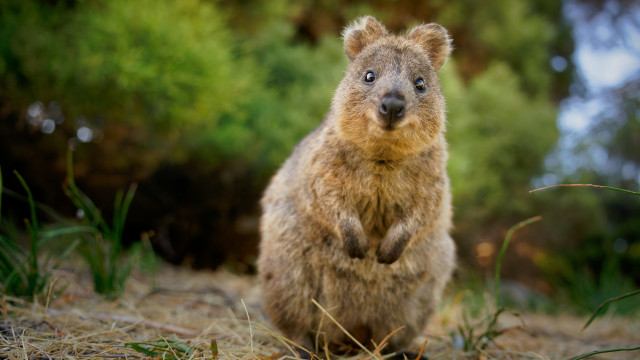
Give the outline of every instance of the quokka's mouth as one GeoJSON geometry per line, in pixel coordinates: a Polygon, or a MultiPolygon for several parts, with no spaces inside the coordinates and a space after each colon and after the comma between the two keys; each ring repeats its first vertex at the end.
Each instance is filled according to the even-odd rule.
{"type": "Polygon", "coordinates": [[[384,124],[380,127],[385,131],[392,131],[396,130],[396,126],[393,124],[384,124]]]}
{"type": "Polygon", "coordinates": [[[380,129],[387,133],[393,132],[398,130],[406,125],[406,120],[400,121],[389,121],[388,119],[384,119],[380,117],[375,118],[375,122],[380,129]]]}

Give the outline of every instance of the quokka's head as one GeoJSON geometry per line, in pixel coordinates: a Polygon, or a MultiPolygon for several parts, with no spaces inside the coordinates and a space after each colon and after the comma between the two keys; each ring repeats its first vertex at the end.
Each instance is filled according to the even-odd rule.
{"type": "Polygon", "coordinates": [[[411,155],[428,148],[445,128],[445,104],[438,80],[437,73],[448,57],[451,50],[451,41],[445,28],[436,24],[419,25],[402,35],[393,35],[373,17],[367,16],[359,19],[343,31],[345,53],[350,60],[346,73],[335,94],[332,107],[339,135],[346,140],[353,142],[373,158],[392,159],[411,155]]]}

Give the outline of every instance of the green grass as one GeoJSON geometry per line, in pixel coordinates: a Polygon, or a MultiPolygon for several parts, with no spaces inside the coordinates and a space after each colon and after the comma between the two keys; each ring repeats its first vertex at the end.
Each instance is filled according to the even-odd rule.
{"type": "MultiPolygon", "coordinates": [[[[611,303],[620,301],[640,294],[640,290],[635,290],[621,295],[610,298],[602,302],[593,312],[581,330],[585,330],[595,319],[599,313],[611,303]]],[[[588,184],[560,184],[558,185],[550,186],[537,189],[530,191],[532,193],[537,191],[560,187],[589,187],[598,188],[630,194],[636,196],[640,196],[639,192],[607,186],[588,184]]],[[[634,346],[636,347],[617,348],[598,350],[587,353],[571,358],[571,360],[578,360],[590,357],[599,354],[617,352],[640,351],[640,346],[634,346]]]]}
{"type": "MultiPolygon", "coordinates": [[[[29,205],[29,218],[24,219],[25,230],[28,244],[26,251],[20,247],[20,233],[16,227],[6,222],[0,222],[0,280],[3,293],[7,295],[23,297],[48,297],[53,287],[52,276],[52,271],[56,269],[71,251],[77,246],[77,242],[73,242],[60,253],[43,260],[42,248],[48,241],[65,233],[72,233],[87,230],[80,227],[70,227],[63,229],[45,231],[41,229],[36,210],[36,203],[29,187],[19,172],[13,171],[26,193],[26,198],[29,205]]],[[[3,193],[2,180],[2,173],[0,168],[0,201],[3,193]]]]}
{"type": "MultiPolygon", "coordinates": [[[[190,346],[185,343],[180,341],[162,338],[162,339],[144,342],[133,342],[125,343],[124,345],[131,348],[136,351],[149,357],[173,360],[189,359],[195,357],[195,347],[190,346]]],[[[211,345],[212,357],[217,356],[217,344],[213,338],[211,345]],[[214,350],[214,343],[215,345],[215,353],[214,350]]]]}
{"type": "Polygon", "coordinates": [[[604,309],[611,303],[615,302],[620,301],[633,296],[640,295],[640,290],[636,290],[631,292],[612,298],[606,300],[599,305],[588,320],[584,326],[582,330],[584,330],[590,325],[600,312],[604,309]]]}
{"type": "Polygon", "coordinates": [[[615,352],[619,352],[636,351],[640,350],[640,346],[636,346],[638,347],[618,348],[612,349],[598,350],[594,351],[571,358],[570,360],[578,360],[593,356],[599,354],[610,353],[615,352]]]}
{"type": "Polygon", "coordinates": [[[124,287],[133,265],[133,261],[140,246],[133,247],[127,251],[123,246],[122,237],[128,211],[135,194],[136,184],[131,185],[127,192],[119,191],[115,196],[112,222],[110,226],[103,217],[100,210],[88,196],[77,187],[74,176],[72,152],[70,150],[67,157],[67,176],[64,191],[68,197],[83,215],[81,220],[91,231],[84,236],[79,251],[90,267],[93,278],[95,291],[110,298],[115,298],[122,294],[124,287]]]}
{"type": "Polygon", "coordinates": [[[540,216],[535,216],[519,223],[511,227],[508,231],[503,242],[500,252],[496,261],[494,278],[495,284],[495,294],[496,308],[500,308],[502,304],[500,293],[500,279],[501,281],[500,273],[503,259],[512,236],[516,231],[528,225],[541,220],[543,218],[540,216]]]}
{"type": "Polygon", "coordinates": [[[26,182],[19,173],[14,172],[27,196],[2,188],[2,174],[0,169],[0,201],[4,192],[29,203],[29,217],[24,220],[24,232],[6,221],[0,222],[0,284],[4,294],[15,296],[31,296],[46,295],[50,289],[52,273],[72,250],[76,249],[89,265],[93,279],[95,291],[110,298],[118,297],[123,291],[125,284],[135,262],[143,264],[147,272],[153,273],[157,268],[157,259],[151,248],[148,237],[143,238],[143,242],[135,244],[128,249],[124,249],[122,240],[126,219],[137,185],[132,185],[127,192],[119,191],[115,197],[112,223],[107,223],[96,204],[75,184],[72,153],[69,151],[67,158],[67,177],[64,192],[83,215],[80,221],[65,218],[50,208],[36,202],[26,182]],[[55,238],[71,240],[61,251],[43,250],[43,246],[55,238]],[[56,225],[43,229],[37,216],[37,209],[44,211],[56,220],[56,225]],[[26,251],[19,246],[23,233],[26,234],[27,242],[26,251]]]}
{"type": "MultiPolygon", "coordinates": [[[[503,242],[495,267],[495,286],[493,296],[494,301],[492,305],[486,301],[480,300],[484,307],[485,317],[477,321],[473,322],[467,306],[463,307],[463,324],[458,326],[456,330],[452,331],[450,335],[454,343],[465,351],[476,352],[484,350],[498,337],[509,329],[498,330],[497,323],[500,316],[506,312],[509,312],[507,308],[503,306],[500,294],[500,272],[503,259],[512,236],[516,231],[528,225],[541,220],[541,216],[536,216],[525,220],[511,227],[507,233],[503,242]]],[[[517,313],[511,313],[517,316],[517,313]]]]}

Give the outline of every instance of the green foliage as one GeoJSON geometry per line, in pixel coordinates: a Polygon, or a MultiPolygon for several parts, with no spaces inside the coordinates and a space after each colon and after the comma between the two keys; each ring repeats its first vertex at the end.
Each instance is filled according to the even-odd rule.
{"type": "Polygon", "coordinates": [[[73,171],[72,152],[68,152],[67,165],[68,172],[65,193],[83,215],[83,222],[90,231],[83,237],[84,241],[79,250],[89,265],[93,276],[95,291],[108,297],[117,297],[123,292],[124,286],[132,268],[134,255],[126,252],[123,248],[122,237],[124,227],[129,208],[135,194],[136,186],[132,185],[125,194],[120,190],[115,197],[113,218],[111,227],[104,219],[99,209],[88,196],[87,196],[76,186],[73,171]]]}
{"type": "MultiPolygon", "coordinates": [[[[297,142],[319,124],[328,110],[333,92],[341,78],[346,62],[341,41],[333,37],[322,38],[314,48],[306,44],[291,43],[295,32],[289,23],[272,23],[265,30],[248,41],[245,45],[249,50],[256,66],[262,69],[260,81],[265,87],[256,87],[247,94],[250,100],[246,108],[246,123],[237,125],[236,134],[249,133],[251,137],[246,139],[239,139],[232,148],[236,150],[235,156],[243,154],[252,158],[252,165],[259,168],[265,166],[270,171],[287,157],[297,142]]],[[[219,139],[228,138],[235,140],[239,136],[222,131],[215,134],[219,139]]]]}
{"type": "Polygon", "coordinates": [[[508,66],[512,72],[517,73],[523,89],[528,96],[538,97],[547,95],[556,75],[549,68],[549,60],[550,50],[568,58],[571,54],[572,47],[567,35],[571,33],[562,21],[562,3],[554,0],[536,1],[519,1],[515,3],[508,0],[494,0],[481,2],[436,0],[431,3],[438,11],[437,20],[454,32],[454,44],[459,44],[457,51],[462,52],[464,71],[484,72],[492,60],[499,60],[508,66]]]}
{"type": "MultiPolygon", "coordinates": [[[[68,228],[63,231],[57,230],[45,231],[40,228],[36,212],[36,204],[33,198],[31,191],[26,182],[18,172],[14,172],[26,193],[30,211],[30,218],[24,220],[28,241],[28,251],[23,250],[19,244],[19,234],[18,230],[5,222],[0,223],[0,285],[4,294],[15,296],[38,297],[44,298],[50,294],[53,286],[52,278],[52,271],[56,269],[66,257],[68,253],[76,247],[76,242],[71,244],[61,253],[43,260],[42,248],[46,243],[59,236],[62,232],[69,233],[83,231],[83,229],[75,227],[68,228]],[[52,257],[56,259],[51,263],[52,257]]],[[[0,200],[2,196],[2,174],[0,170],[0,200]]]]}
{"type": "Polygon", "coordinates": [[[79,2],[72,11],[43,5],[39,8],[28,0],[20,9],[28,20],[16,29],[16,33],[10,44],[11,49],[21,62],[22,73],[29,81],[37,99],[56,99],[67,105],[70,116],[101,114],[111,120],[150,125],[150,129],[168,129],[193,124],[206,124],[213,127],[221,114],[238,110],[242,93],[249,84],[250,76],[236,71],[231,51],[230,36],[218,11],[208,3],[195,0],[179,1],[147,1],[133,2],[117,0],[111,1],[79,2]],[[59,21],[46,20],[51,16],[59,21]]]}
{"type": "Polygon", "coordinates": [[[517,75],[503,63],[495,62],[484,72],[471,81],[467,87],[463,85],[452,64],[446,65],[442,74],[443,89],[448,100],[448,138],[450,142],[450,157],[449,170],[452,180],[454,207],[465,210],[457,213],[457,223],[465,224],[462,235],[463,239],[492,221],[507,216],[512,217],[532,211],[533,204],[527,192],[531,176],[542,172],[544,156],[552,147],[557,137],[557,129],[555,124],[556,110],[546,100],[530,98],[522,89],[517,75]]]}
{"type": "MultiPolygon", "coordinates": [[[[255,4],[266,17],[251,16],[251,11],[234,2],[225,3],[233,21],[242,24],[242,29],[230,29],[219,7],[209,2],[195,0],[134,2],[118,0],[77,3],[71,10],[27,1],[9,1],[2,28],[10,40],[3,52],[7,65],[5,76],[22,80],[11,89],[14,97],[20,97],[24,106],[35,99],[56,100],[62,103],[68,118],[101,116],[107,124],[122,123],[145,129],[136,141],[148,155],[141,161],[126,153],[117,156],[132,157],[126,161],[153,168],[162,158],[180,161],[194,156],[212,165],[233,160],[271,172],[284,159],[296,142],[318,124],[327,110],[332,93],[341,76],[345,63],[341,42],[334,33],[321,37],[315,46],[295,41],[295,29],[283,17],[299,8],[289,9],[279,1],[271,5],[255,4]],[[251,24],[242,20],[243,14],[254,20],[251,24]]],[[[472,3],[433,4],[439,21],[453,29],[472,20],[476,41],[468,45],[483,44],[496,60],[467,84],[459,84],[456,91],[449,90],[451,81],[460,83],[458,66],[449,65],[443,84],[449,100],[453,182],[458,208],[464,209],[481,199],[483,210],[511,212],[502,206],[504,199],[516,194],[541,167],[542,158],[556,138],[555,111],[544,95],[549,82],[546,46],[554,35],[553,27],[528,1],[505,5],[504,1],[494,1],[479,6],[472,3]]],[[[355,5],[344,13],[355,17],[360,5],[355,5]]]]}
{"type": "MultiPolygon", "coordinates": [[[[132,2],[116,0],[108,1],[77,2],[73,7],[54,6],[32,1],[10,1],[0,9],[1,32],[7,35],[7,46],[3,55],[7,66],[2,78],[7,84],[12,98],[25,108],[36,99],[45,103],[54,100],[61,104],[66,120],[50,141],[64,142],[69,133],[74,134],[80,122],[87,122],[101,132],[106,131],[105,140],[127,143],[130,150],[104,156],[117,165],[136,163],[143,173],[152,172],[162,159],[181,161],[190,156],[194,146],[203,146],[198,140],[206,133],[205,141],[212,141],[212,134],[225,128],[219,122],[226,117],[242,118],[248,87],[260,84],[253,81],[258,68],[249,68],[234,53],[233,39],[219,11],[211,3],[197,0],[132,2]]],[[[226,143],[210,144],[225,149],[226,143]]]]}
{"type": "MultiPolygon", "coordinates": [[[[10,1],[2,12],[4,23],[0,30],[7,34],[8,43],[1,54],[9,64],[3,80],[16,85],[11,87],[12,97],[20,100],[23,108],[36,99],[46,102],[56,100],[62,104],[67,121],[61,126],[73,133],[73,120],[80,118],[104,123],[105,132],[123,125],[125,130],[104,135],[135,148],[130,152],[118,152],[119,164],[136,163],[146,172],[152,171],[161,160],[182,161],[194,157],[206,164],[215,165],[232,160],[271,172],[284,159],[296,142],[318,124],[329,107],[332,92],[339,80],[345,63],[341,42],[333,36],[321,40],[316,47],[294,41],[295,31],[291,24],[261,19],[261,30],[250,33],[232,33],[220,9],[209,2],[197,0],[133,2],[117,0],[111,1],[79,2],[71,10],[28,1],[10,1]],[[140,160],[140,150],[146,155],[140,160]]],[[[275,9],[266,11],[276,17],[283,11],[275,9]]]]}
{"type": "MultiPolygon", "coordinates": [[[[451,157],[450,168],[456,212],[456,238],[463,246],[487,235],[484,230],[502,219],[506,223],[532,212],[536,206],[526,194],[531,178],[542,173],[544,157],[557,138],[556,113],[550,90],[558,75],[549,70],[549,59],[563,43],[571,51],[571,39],[564,38],[559,5],[553,0],[512,2],[496,0],[481,3],[444,1],[397,3],[353,1],[346,6],[327,1],[307,1],[305,6],[280,0],[271,2],[226,0],[150,1],[81,1],[58,5],[32,0],[6,0],[0,6],[0,97],[13,114],[21,114],[35,101],[58,101],[66,118],[53,133],[38,140],[38,147],[53,155],[61,155],[83,119],[93,127],[100,141],[84,148],[77,169],[89,169],[87,177],[117,174],[109,185],[117,189],[129,182],[142,182],[157,170],[161,162],[188,164],[210,169],[240,169],[260,188],[301,138],[319,124],[330,105],[331,97],[346,64],[338,29],[355,17],[369,12],[380,16],[396,30],[424,21],[439,21],[451,31],[456,49],[452,60],[442,70],[442,83],[448,103],[449,136],[451,157]],[[318,3],[325,5],[317,18],[306,12],[318,3]]],[[[213,211],[229,211],[230,206],[213,211]]]]}
{"type": "MultiPolygon", "coordinates": [[[[549,88],[551,73],[548,69],[548,56],[547,47],[554,34],[554,30],[548,19],[541,16],[535,16],[533,10],[533,4],[522,1],[514,2],[507,0],[493,0],[492,11],[480,11],[478,15],[473,17],[473,22],[478,26],[477,38],[491,51],[495,52],[496,57],[511,64],[512,70],[517,73],[528,94],[542,94],[549,88]]],[[[475,3],[480,7],[486,6],[486,4],[475,3]]]]}

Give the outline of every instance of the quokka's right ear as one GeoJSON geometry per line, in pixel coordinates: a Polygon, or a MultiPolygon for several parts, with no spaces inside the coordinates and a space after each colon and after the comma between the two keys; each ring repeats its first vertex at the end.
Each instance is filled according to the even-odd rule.
{"type": "Polygon", "coordinates": [[[451,40],[446,29],[440,25],[433,23],[414,27],[406,36],[407,38],[414,41],[424,49],[428,54],[433,66],[436,71],[440,69],[450,55],[452,49],[451,40]]]}
{"type": "Polygon", "coordinates": [[[372,16],[364,16],[355,21],[343,31],[344,46],[345,52],[350,61],[353,61],[358,54],[368,45],[372,43],[376,40],[384,36],[389,34],[389,31],[372,16]]]}

